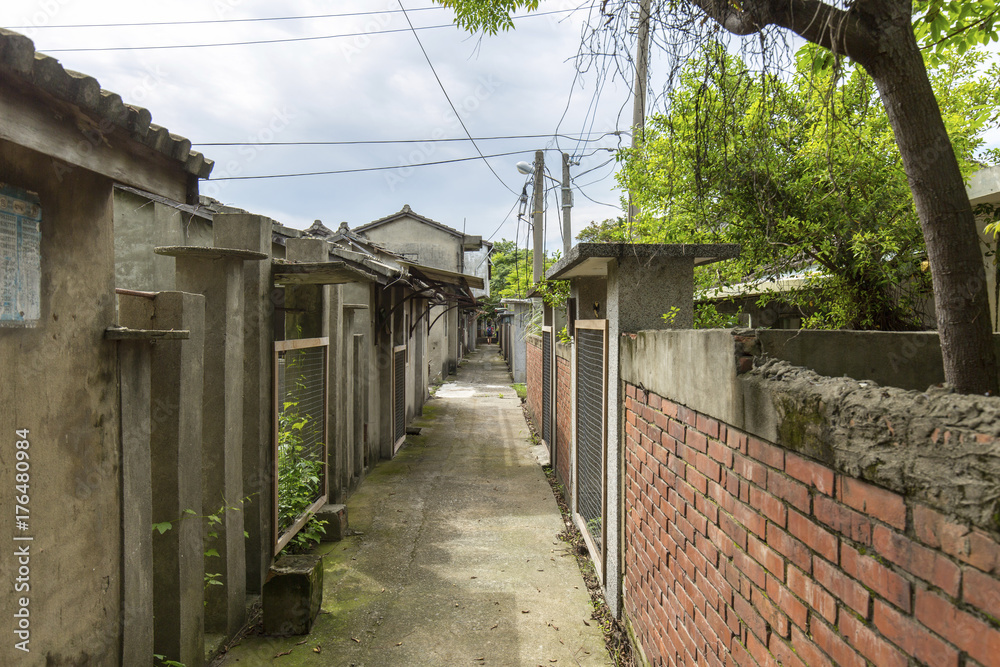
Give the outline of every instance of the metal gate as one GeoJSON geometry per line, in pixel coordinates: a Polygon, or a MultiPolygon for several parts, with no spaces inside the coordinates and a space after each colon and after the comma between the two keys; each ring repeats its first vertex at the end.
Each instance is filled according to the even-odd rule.
{"type": "Polygon", "coordinates": [[[576,326],[576,474],[574,519],[583,534],[599,577],[603,582],[606,526],[606,485],[605,478],[607,391],[607,320],[577,320],[576,326]]]}
{"type": "Polygon", "coordinates": [[[274,431],[273,435],[274,469],[273,495],[274,499],[274,554],[278,553],[328,500],[328,397],[329,393],[328,362],[328,338],[276,341],[274,347],[274,431]]]}
{"type": "Polygon", "coordinates": [[[554,453],[554,443],[552,423],[552,403],[553,367],[552,363],[553,347],[552,341],[553,337],[552,327],[543,327],[542,334],[542,439],[548,448],[551,458],[554,453]]]}
{"type": "Polygon", "coordinates": [[[393,432],[394,444],[393,449],[394,453],[401,447],[405,439],[405,383],[406,345],[394,347],[393,396],[393,432]]]}

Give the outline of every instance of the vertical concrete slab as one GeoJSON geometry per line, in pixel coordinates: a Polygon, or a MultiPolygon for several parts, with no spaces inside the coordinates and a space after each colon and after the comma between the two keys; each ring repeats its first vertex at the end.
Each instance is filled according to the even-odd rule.
{"type": "MultiPolygon", "coordinates": [[[[244,312],[243,317],[244,356],[243,429],[243,496],[248,499],[243,508],[246,537],[246,589],[249,594],[260,595],[271,563],[273,511],[273,454],[272,449],[273,407],[271,403],[274,305],[271,299],[272,282],[270,261],[246,262],[243,267],[244,312]]],[[[219,214],[214,217],[214,232],[217,246],[253,251],[269,255],[271,251],[272,220],[264,216],[244,214],[219,214]]]]}
{"type": "Polygon", "coordinates": [[[119,341],[119,376],[121,384],[122,410],[122,447],[121,456],[123,568],[122,577],[123,608],[122,613],[122,665],[148,664],[153,651],[153,557],[151,532],[150,455],[150,342],[142,341],[119,341]]]}
{"type": "MultiPolygon", "coordinates": [[[[352,354],[356,371],[353,392],[353,433],[354,461],[354,476],[360,481],[363,477],[367,467],[365,457],[365,432],[368,390],[367,349],[365,335],[361,333],[355,333],[352,337],[352,354]]],[[[367,315],[367,311],[361,311],[357,315],[367,315]]]]}
{"type": "MultiPolygon", "coordinates": [[[[202,514],[213,515],[223,508],[241,508],[243,497],[243,439],[244,339],[243,260],[226,256],[211,258],[193,255],[181,255],[176,258],[176,284],[180,291],[204,294],[206,312],[204,366],[202,478],[203,503],[202,514]]],[[[240,629],[245,617],[246,585],[246,555],[244,541],[244,515],[241,509],[222,511],[222,523],[210,524],[205,529],[205,547],[216,551],[219,555],[206,558],[205,572],[219,575],[222,586],[211,585],[206,588],[205,626],[207,632],[232,635],[240,629]]]]}
{"type": "Polygon", "coordinates": [[[178,292],[160,292],[153,301],[155,322],[158,328],[189,330],[188,340],[152,346],[151,373],[155,380],[151,395],[151,459],[152,523],[174,521],[173,527],[164,533],[153,532],[153,609],[155,620],[153,652],[191,667],[200,666],[204,660],[204,555],[202,518],[188,517],[187,509],[198,511],[203,507],[201,478],[204,372],[205,296],[178,292]]]}

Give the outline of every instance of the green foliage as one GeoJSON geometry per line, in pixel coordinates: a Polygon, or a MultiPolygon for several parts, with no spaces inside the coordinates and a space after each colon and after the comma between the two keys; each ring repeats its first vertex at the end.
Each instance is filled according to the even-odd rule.
{"type": "Polygon", "coordinates": [[[185,664],[177,661],[171,660],[166,659],[166,656],[161,654],[154,654],[153,658],[159,662],[157,664],[163,667],[186,667],[185,664]]]}
{"type": "Polygon", "coordinates": [[[435,0],[441,5],[454,9],[456,13],[456,23],[462,28],[470,32],[477,32],[481,31],[490,34],[495,34],[501,30],[505,31],[514,26],[510,17],[517,9],[524,8],[532,11],[538,7],[538,0],[435,0]]]}
{"type": "Polygon", "coordinates": [[[996,0],[917,0],[913,3],[914,17],[913,24],[914,34],[918,42],[929,54],[928,58],[931,63],[939,63],[951,50],[961,55],[978,46],[1000,41],[998,30],[998,5],[996,0]]]}
{"type": "Polygon", "coordinates": [[[573,341],[572,336],[569,335],[567,326],[563,326],[557,333],[557,338],[560,343],[567,344],[571,344],[573,341]]]}
{"type": "MultiPolygon", "coordinates": [[[[921,306],[931,293],[923,238],[894,136],[871,79],[861,69],[840,63],[816,73],[813,64],[826,52],[809,44],[800,51],[794,78],[755,74],[721,46],[712,47],[687,65],[668,101],[669,113],[651,116],[646,128],[644,144],[621,153],[620,185],[631,193],[642,213],[631,231],[620,221],[591,229],[588,233],[607,236],[624,235],[650,243],[741,243],[742,257],[698,270],[698,286],[705,289],[739,285],[748,293],[762,283],[796,277],[796,290],[780,295],[805,311],[812,326],[897,330],[922,328],[921,306]]],[[[993,86],[988,76],[976,75],[987,60],[980,52],[949,56],[930,75],[960,163],[968,174],[976,168],[973,157],[982,144],[982,131],[996,124],[993,86]]]]}
{"type": "MultiPolygon", "coordinates": [[[[494,317],[502,299],[524,299],[535,290],[547,304],[556,307],[564,305],[569,293],[569,281],[553,281],[543,280],[536,286],[532,281],[533,250],[516,248],[514,241],[502,240],[494,244],[491,260],[490,297],[483,302],[483,317],[488,318],[494,317]]],[[[543,268],[547,270],[558,261],[560,254],[556,252],[543,258],[543,268]]]]}
{"type": "MultiPolygon", "coordinates": [[[[318,498],[325,464],[323,460],[309,457],[303,443],[302,433],[312,419],[309,415],[299,415],[297,402],[284,402],[279,418],[278,443],[278,535],[287,530],[318,498]]],[[[312,519],[295,535],[284,549],[290,553],[305,551],[318,541],[325,532],[325,521],[312,519]]]]}
{"type": "MultiPolygon", "coordinates": [[[[221,525],[226,513],[232,511],[242,511],[245,505],[255,494],[251,494],[234,505],[229,505],[224,502],[219,508],[210,514],[200,515],[195,510],[188,508],[182,512],[182,516],[172,520],[152,524],[152,530],[162,535],[173,528],[180,521],[193,519],[205,522],[207,530],[205,534],[206,539],[204,553],[205,558],[220,557],[218,549],[207,546],[210,541],[219,537],[217,526],[221,525]]],[[[226,585],[221,579],[221,573],[204,572],[204,584],[205,588],[212,585],[222,586],[226,585]]],[[[175,665],[180,664],[165,660],[164,665],[175,665]]],[[[248,533],[244,530],[244,536],[249,537],[248,533]]]]}
{"type": "Polygon", "coordinates": [[[694,304],[694,329],[701,329],[724,328],[732,328],[738,326],[739,322],[739,312],[735,313],[720,313],[714,303],[708,302],[694,304]]]}

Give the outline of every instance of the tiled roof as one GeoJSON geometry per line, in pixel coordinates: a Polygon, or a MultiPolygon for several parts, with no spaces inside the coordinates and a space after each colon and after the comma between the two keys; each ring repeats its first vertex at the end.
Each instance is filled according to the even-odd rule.
{"type": "Polygon", "coordinates": [[[414,212],[408,204],[405,204],[403,208],[397,212],[361,226],[354,229],[354,231],[362,234],[366,231],[403,217],[410,217],[460,238],[464,238],[465,234],[453,228],[414,212]]]}
{"type": "Polygon", "coordinates": [[[35,51],[34,43],[23,34],[0,28],[0,72],[13,74],[48,94],[74,105],[88,115],[124,130],[131,139],[182,163],[186,171],[201,178],[207,178],[215,164],[200,153],[192,150],[190,140],[170,133],[167,129],[151,123],[151,113],[146,109],[124,103],[118,94],[102,89],[95,78],[66,69],[55,58],[35,51]]]}

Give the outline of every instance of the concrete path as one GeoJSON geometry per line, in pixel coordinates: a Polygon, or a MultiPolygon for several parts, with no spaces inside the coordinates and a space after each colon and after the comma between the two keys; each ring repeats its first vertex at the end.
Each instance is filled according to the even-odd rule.
{"type": "Polygon", "coordinates": [[[360,667],[483,665],[612,665],[596,622],[590,619],[591,603],[575,561],[557,535],[564,529],[555,500],[530,447],[528,430],[507,370],[494,345],[478,349],[461,366],[455,380],[442,386],[414,425],[424,427],[421,436],[412,436],[394,460],[380,463],[347,504],[350,528],[361,533],[326,546],[323,609],[310,636],[283,639],[252,637],[230,651],[224,665],[353,665],[360,667]]]}

